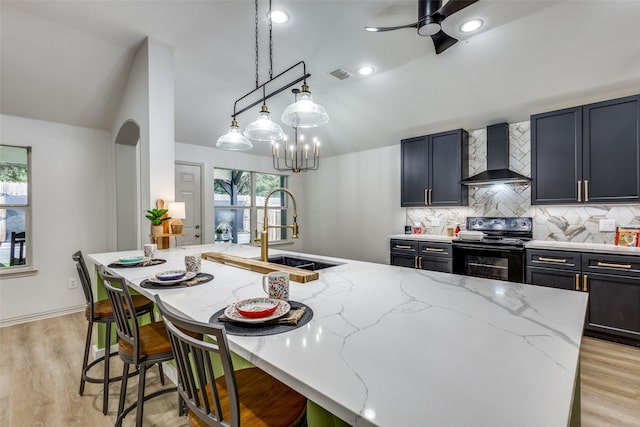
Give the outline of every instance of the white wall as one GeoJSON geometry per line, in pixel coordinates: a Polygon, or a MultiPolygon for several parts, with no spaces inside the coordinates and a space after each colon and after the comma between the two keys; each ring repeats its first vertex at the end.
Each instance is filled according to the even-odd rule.
{"type": "Polygon", "coordinates": [[[389,243],[387,235],[402,233],[405,221],[405,210],[400,207],[400,145],[392,146],[322,159],[319,171],[309,172],[305,179],[304,192],[306,196],[304,208],[307,226],[300,232],[305,234],[304,252],[382,263],[388,263],[389,243]]]}
{"type": "Polygon", "coordinates": [[[173,48],[157,41],[146,39],[139,48],[132,62],[122,100],[112,127],[112,141],[115,141],[122,125],[128,120],[134,121],[140,128],[140,183],[140,211],[141,225],[138,240],[140,246],[148,242],[149,224],[143,214],[148,209],[155,208],[157,199],[168,201],[174,201],[174,107],[175,89],[173,55],[173,48]]]}
{"type": "Polygon", "coordinates": [[[6,144],[32,147],[32,230],[34,268],[38,270],[35,275],[13,278],[3,278],[0,287],[0,324],[27,319],[32,316],[78,309],[85,306],[81,288],[69,289],[69,279],[78,277],[71,255],[79,249],[86,253],[104,252],[113,249],[115,244],[115,219],[110,208],[113,191],[113,167],[111,138],[109,132],[11,116],[0,115],[0,142],[6,144]]]}
{"type": "MultiPolygon", "coordinates": [[[[179,143],[175,143],[175,160],[203,165],[203,227],[203,243],[212,243],[215,237],[214,227],[213,192],[213,171],[215,167],[271,173],[279,173],[273,169],[271,157],[258,156],[242,152],[233,152],[220,150],[213,147],[216,142],[212,142],[212,147],[208,147],[179,143]]],[[[290,174],[288,187],[294,194],[299,205],[298,209],[299,221],[303,228],[308,222],[307,218],[308,214],[303,207],[306,194],[301,177],[295,174],[290,174]]],[[[293,245],[282,246],[283,250],[302,251],[305,240],[302,231],[300,238],[294,241],[293,245]]]]}

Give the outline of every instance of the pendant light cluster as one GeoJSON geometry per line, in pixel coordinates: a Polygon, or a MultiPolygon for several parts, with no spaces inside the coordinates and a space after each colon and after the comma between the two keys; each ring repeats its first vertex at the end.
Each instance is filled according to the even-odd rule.
{"type": "MultiPolygon", "coordinates": [[[[280,118],[284,124],[295,128],[296,138],[295,146],[297,147],[297,128],[312,128],[326,124],[329,118],[324,108],[313,102],[306,80],[311,75],[306,72],[306,64],[301,61],[274,77],[273,72],[273,52],[271,6],[271,0],[269,0],[269,80],[263,84],[259,86],[258,25],[258,0],[255,0],[255,20],[256,88],[238,99],[234,104],[234,110],[229,131],[218,139],[216,147],[224,150],[239,151],[248,150],[253,147],[252,141],[257,142],[271,142],[275,154],[275,145],[284,142],[286,148],[286,136],[280,125],[271,120],[270,113],[266,104],[267,99],[302,81],[301,90],[295,89],[296,97],[295,102],[287,107],[280,118]],[[239,132],[241,130],[235,117],[258,104],[262,103],[258,118],[247,126],[244,132],[239,132]],[[267,94],[267,86],[300,65],[302,65],[302,75],[267,94]],[[239,111],[236,110],[237,104],[262,88],[262,98],[239,111]]],[[[313,152],[319,151],[314,148],[313,152]]]]}

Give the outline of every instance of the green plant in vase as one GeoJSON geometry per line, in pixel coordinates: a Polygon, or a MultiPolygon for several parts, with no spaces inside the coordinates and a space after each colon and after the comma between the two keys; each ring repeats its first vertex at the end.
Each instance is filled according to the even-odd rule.
{"type": "Polygon", "coordinates": [[[147,214],[145,217],[151,221],[152,227],[152,235],[158,235],[163,234],[163,222],[172,218],[163,216],[169,211],[166,209],[156,209],[146,210],[147,214]]]}

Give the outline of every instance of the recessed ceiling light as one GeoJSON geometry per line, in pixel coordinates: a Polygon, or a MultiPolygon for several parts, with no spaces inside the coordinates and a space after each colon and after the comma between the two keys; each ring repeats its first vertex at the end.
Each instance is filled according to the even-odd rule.
{"type": "Polygon", "coordinates": [[[287,22],[288,22],[289,18],[288,14],[286,12],[277,10],[273,10],[271,13],[271,19],[273,23],[279,24],[283,24],[287,22]]]}
{"type": "Polygon", "coordinates": [[[358,73],[361,75],[368,75],[372,73],[373,73],[374,69],[372,66],[364,65],[366,66],[363,66],[358,69],[358,73]]]}
{"type": "Polygon", "coordinates": [[[483,21],[480,19],[473,19],[468,21],[467,21],[461,25],[460,30],[465,33],[467,33],[472,32],[477,30],[483,25],[483,21]]]}

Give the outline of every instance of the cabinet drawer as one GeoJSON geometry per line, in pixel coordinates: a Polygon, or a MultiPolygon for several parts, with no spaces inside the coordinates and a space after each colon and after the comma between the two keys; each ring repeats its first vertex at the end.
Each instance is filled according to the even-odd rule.
{"type": "Polygon", "coordinates": [[[441,257],[438,258],[434,257],[422,257],[419,261],[420,265],[423,270],[428,270],[449,273],[453,273],[452,260],[453,259],[449,259],[441,257]]]}
{"type": "Polygon", "coordinates": [[[409,254],[416,255],[418,252],[420,242],[416,241],[395,240],[391,240],[390,245],[390,251],[394,253],[405,254],[409,254]]]}
{"type": "Polygon", "coordinates": [[[581,267],[581,254],[577,252],[542,250],[531,249],[526,251],[526,263],[527,267],[542,267],[563,270],[580,271],[581,267]]]}
{"type": "Polygon", "coordinates": [[[559,271],[556,269],[532,267],[528,267],[526,271],[526,283],[534,285],[570,290],[581,290],[581,273],[567,270],[559,271]]]}
{"type": "Polygon", "coordinates": [[[614,255],[590,253],[586,253],[582,255],[582,268],[583,274],[598,273],[616,275],[640,277],[640,256],[632,256],[614,255]]]}
{"type": "Polygon", "coordinates": [[[436,257],[451,258],[452,254],[452,245],[447,243],[425,242],[420,242],[419,247],[419,252],[421,256],[430,257],[436,257]]]}

